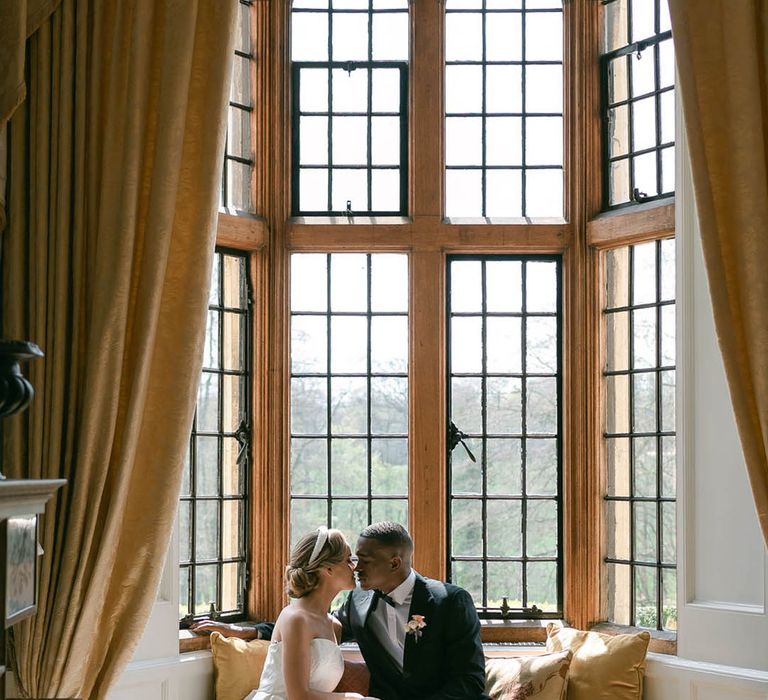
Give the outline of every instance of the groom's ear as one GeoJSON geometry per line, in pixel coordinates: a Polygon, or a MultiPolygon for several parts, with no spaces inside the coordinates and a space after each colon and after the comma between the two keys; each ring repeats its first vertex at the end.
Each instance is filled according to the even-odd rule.
{"type": "Polygon", "coordinates": [[[392,572],[396,571],[402,567],[403,562],[402,558],[398,553],[392,556],[390,564],[392,572]]]}

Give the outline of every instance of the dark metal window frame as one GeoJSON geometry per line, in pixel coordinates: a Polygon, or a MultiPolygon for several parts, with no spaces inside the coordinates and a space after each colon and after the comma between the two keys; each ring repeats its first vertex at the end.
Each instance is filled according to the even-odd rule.
{"type": "MultiPolygon", "coordinates": [[[[662,150],[675,145],[674,141],[662,142],[661,129],[661,94],[675,91],[675,84],[660,88],[660,63],[658,45],[672,38],[671,30],[660,32],[660,3],[667,0],[654,0],[654,35],[645,39],[631,43],[600,56],[600,82],[603,122],[602,126],[603,168],[603,194],[604,210],[615,210],[674,196],[674,191],[662,191],[662,150]],[[655,126],[656,146],[635,151],[633,130],[634,103],[654,96],[655,108],[655,126]],[[632,76],[633,66],[631,56],[641,57],[646,50],[651,50],[654,63],[654,91],[632,96],[632,76]],[[656,180],[657,194],[648,195],[639,191],[635,182],[633,163],[635,158],[650,153],[656,153],[656,180]],[[628,113],[628,153],[611,157],[611,109],[627,105],[628,113]],[[627,99],[614,102],[609,101],[610,68],[612,60],[627,56],[627,99]],[[627,160],[629,183],[628,201],[610,204],[611,170],[613,163],[627,160]]],[[[632,38],[632,0],[627,0],[627,37],[632,38]]],[[[603,0],[605,6],[615,0],[603,0]]]]}
{"type": "Polygon", "coordinates": [[[482,353],[481,394],[483,431],[479,436],[471,434],[467,437],[479,437],[482,442],[479,468],[482,468],[482,494],[454,496],[452,492],[452,463],[450,446],[447,455],[447,560],[449,564],[448,580],[452,579],[454,561],[481,561],[483,568],[483,605],[477,606],[479,617],[486,619],[561,619],[563,615],[563,596],[564,574],[563,566],[562,419],[562,255],[518,254],[460,255],[447,255],[446,289],[451,290],[451,263],[457,261],[487,261],[556,262],[557,303],[555,312],[526,312],[526,265],[522,265],[522,306],[520,312],[488,312],[486,308],[486,279],[485,264],[482,265],[482,311],[452,313],[450,306],[450,290],[446,310],[446,351],[448,372],[447,413],[451,421],[451,381],[453,377],[467,376],[476,377],[476,373],[451,373],[451,318],[456,317],[482,317],[482,353]],[[526,368],[526,323],[521,323],[521,373],[488,373],[486,347],[487,319],[494,316],[527,318],[534,317],[553,317],[557,319],[557,369],[556,380],[558,409],[557,414],[557,434],[554,438],[557,453],[557,494],[555,498],[547,496],[530,496],[526,494],[526,439],[535,436],[527,433],[526,386],[525,379],[532,377],[553,377],[547,373],[527,373],[526,368]],[[520,434],[506,434],[495,436],[486,432],[486,380],[487,376],[498,377],[513,377],[521,379],[522,429],[520,434]],[[522,485],[520,495],[487,495],[486,443],[489,437],[517,438],[521,440],[522,485]],[[487,504],[488,500],[516,500],[521,502],[522,544],[520,557],[487,556],[487,504]],[[528,556],[526,534],[526,502],[536,500],[556,501],[558,511],[557,556],[528,556]],[[456,500],[480,500],[482,504],[483,556],[453,556],[451,550],[452,520],[452,503],[456,500]],[[488,579],[487,565],[488,561],[521,562],[523,609],[504,609],[487,607],[488,579]],[[557,611],[544,611],[528,606],[527,563],[541,561],[557,563],[557,611]]]}
{"type": "Polygon", "coordinates": [[[291,14],[322,14],[328,16],[328,61],[292,61],[292,157],[291,176],[292,216],[406,216],[408,207],[408,61],[373,60],[373,16],[387,14],[409,14],[409,8],[373,8],[370,1],[368,8],[333,8],[333,0],[329,0],[329,8],[291,8],[291,14]],[[343,117],[358,116],[367,117],[368,128],[366,164],[334,166],[332,156],[332,126],[334,117],[343,117]],[[368,61],[333,61],[333,16],[345,14],[368,15],[368,61]],[[366,112],[334,112],[332,69],[356,70],[361,69],[368,70],[368,95],[366,112]],[[400,118],[400,132],[399,165],[378,166],[372,164],[371,119],[375,116],[396,116],[400,118]],[[300,116],[326,116],[328,120],[328,162],[324,165],[300,165],[300,116]],[[358,170],[367,170],[367,209],[333,209],[332,202],[333,169],[358,170]],[[300,69],[309,67],[328,69],[328,112],[300,112],[300,69]],[[395,68],[400,71],[400,101],[398,113],[384,112],[374,112],[372,108],[372,72],[376,69],[395,68]],[[373,210],[372,205],[372,171],[377,170],[389,170],[400,169],[400,207],[395,210],[373,210]],[[328,169],[327,210],[303,210],[300,206],[300,171],[313,169],[328,169]]]}
{"type": "Polygon", "coordinates": [[[549,113],[527,112],[526,107],[527,94],[526,90],[527,66],[546,65],[564,66],[564,60],[526,60],[526,16],[533,14],[563,14],[563,8],[526,8],[523,0],[523,8],[487,9],[483,0],[482,9],[472,8],[445,9],[445,14],[463,14],[482,15],[482,60],[445,60],[445,66],[480,66],[482,70],[482,101],[481,112],[477,113],[445,112],[444,117],[447,124],[447,118],[482,118],[482,140],[481,165],[445,165],[445,171],[481,171],[482,216],[487,217],[487,192],[486,175],[489,170],[517,170],[521,172],[521,217],[527,217],[526,179],[527,170],[540,170],[565,172],[565,163],[546,165],[532,165],[526,163],[526,132],[527,118],[543,117],[564,119],[564,113],[549,113]],[[488,117],[519,117],[521,121],[521,163],[517,165],[487,165],[486,125],[488,117]],[[487,70],[488,66],[521,66],[521,112],[488,112],[486,100],[487,70]],[[505,15],[509,14],[521,14],[521,60],[486,60],[487,38],[486,28],[488,15],[505,15]]]}
{"type": "MultiPolygon", "coordinates": [[[[228,208],[233,205],[229,198],[228,186],[229,184],[228,170],[230,162],[238,163],[246,166],[252,171],[255,159],[238,155],[230,154],[229,149],[229,133],[228,129],[225,140],[224,159],[222,171],[221,190],[221,203],[223,207],[228,208]]],[[[228,103],[228,107],[247,114],[253,114],[253,106],[230,100],[228,103]]],[[[255,55],[252,50],[247,52],[235,48],[234,53],[236,57],[246,59],[252,62],[255,60],[255,55]]],[[[239,0],[239,4],[248,7],[253,6],[253,0],[239,0]]]]}
{"type": "Polygon", "coordinates": [[[180,576],[188,578],[187,625],[190,619],[209,618],[209,611],[195,613],[195,568],[200,565],[217,565],[216,585],[217,599],[214,603],[221,620],[232,622],[245,619],[247,594],[250,582],[248,565],[250,550],[247,534],[249,526],[248,506],[251,487],[250,460],[249,452],[252,403],[251,379],[252,375],[252,291],[248,268],[249,253],[217,246],[216,252],[219,256],[219,304],[208,304],[208,310],[219,314],[218,340],[218,368],[204,368],[202,372],[219,376],[217,431],[198,431],[196,409],[189,444],[189,493],[180,497],[180,504],[189,504],[190,559],[179,563],[180,576]],[[198,560],[195,552],[196,532],[196,506],[197,502],[214,502],[218,504],[218,529],[217,558],[198,560]],[[196,496],[197,437],[217,437],[217,496],[196,496]],[[243,388],[243,414],[236,432],[223,431],[223,384],[221,379],[225,376],[240,376],[243,388]],[[224,256],[233,256],[244,260],[244,277],[246,308],[224,306],[224,256]],[[243,360],[243,368],[239,370],[224,369],[224,313],[231,313],[245,317],[240,353],[243,360]],[[240,534],[240,549],[237,557],[223,559],[221,550],[223,526],[223,504],[228,501],[239,501],[241,505],[240,534]],[[224,495],[223,480],[223,438],[235,438],[241,446],[238,459],[242,459],[240,474],[242,495],[224,495]],[[242,586],[241,597],[242,608],[234,611],[222,611],[222,566],[233,563],[240,565],[242,586]]]}
{"type": "Polygon", "coordinates": [[[635,572],[638,567],[655,569],[657,593],[656,607],[657,629],[663,630],[664,591],[663,572],[677,569],[676,564],[663,561],[663,548],[665,532],[663,525],[663,503],[676,504],[676,497],[663,496],[663,438],[677,438],[674,430],[661,431],[663,410],[662,403],[661,376],[663,372],[676,370],[676,365],[661,365],[662,349],[662,310],[666,307],[675,306],[677,300],[661,300],[661,263],[662,259],[661,240],[656,240],[655,245],[655,279],[656,301],[636,304],[632,298],[634,287],[634,257],[635,245],[628,246],[628,305],[602,309],[603,318],[607,319],[610,315],[624,312],[628,312],[628,370],[603,370],[603,378],[627,376],[629,396],[629,432],[603,432],[603,439],[629,439],[629,496],[604,495],[605,503],[629,503],[629,532],[630,559],[623,559],[606,556],[603,561],[608,564],[630,566],[629,616],[631,625],[636,625],[635,604],[635,572]],[[656,362],[654,367],[634,369],[634,323],[633,310],[655,309],[656,362]],[[656,438],[656,497],[635,496],[635,459],[634,438],[656,438]],[[636,503],[656,503],[656,562],[641,561],[635,558],[635,507],[636,503]],[[656,378],[655,413],[656,431],[634,431],[635,407],[635,396],[632,379],[636,375],[653,373],[656,378]]]}
{"type": "Polygon", "coordinates": [[[407,186],[408,154],[407,83],[407,63],[392,61],[305,62],[292,62],[292,98],[294,107],[292,113],[292,216],[360,215],[371,216],[403,216],[407,214],[408,191],[407,186]],[[338,117],[365,117],[367,121],[367,163],[358,165],[334,165],[333,160],[333,120],[338,117]],[[343,69],[349,72],[360,69],[368,71],[368,108],[366,112],[339,112],[332,109],[333,69],[343,69]],[[333,170],[365,170],[367,174],[367,195],[368,209],[347,209],[343,210],[333,209],[333,170]],[[400,121],[399,165],[372,165],[372,121],[373,117],[398,117],[400,121]],[[327,117],[327,164],[305,165],[300,164],[300,149],[301,137],[300,120],[301,116],[314,116],[327,117]],[[328,112],[300,111],[300,72],[306,68],[328,69],[328,112]],[[372,74],[377,69],[398,69],[400,76],[400,97],[399,112],[374,112],[372,108],[372,74]],[[302,170],[327,170],[327,210],[301,210],[300,205],[300,174],[302,170]],[[399,190],[400,207],[395,210],[373,210],[372,205],[372,176],[374,171],[399,170],[400,185],[399,190]]]}
{"type": "Polygon", "coordinates": [[[409,494],[374,495],[372,487],[372,442],[378,439],[409,439],[408,433],[374,433],[371,428],[371,379],[378,377],[408,379],[408,372],[372,372],[371,346],[372,322],[373,317],[409,317],[408,311],[396,312],[371,311],[372,281],[372,258],[377,253],[366,253],[366,311],[331,311],[332,261],[333,255],[342,255],[346,253],[325,253],[327,262],[326,273],[326,291],[328,303],[325,311],[290,311],[291,320],[296,316],[310,316],[326,318],[326,372],[295,372],[291,370],[290,379],[301,378],[325,379],[327,396],[326,405],[326,433],[295,433],[291,430],[290,439],[316,439],[326,441],[326,494],[290,494],[291,508],[295,500],[308,501],[326,501],[327,527],[333,527],[333,501],[367,501],[368,523],[372,522],[373,501],[408,501],[409,494]],[[332,321],[334,317],[366,318],[367,348],[367,372],[332,372],[332,321]],[[332,382],[333,378],[366,378],[366,433],[334,433],[332,429],[332,382]],[[367,493],[356,495],[337,495],[333,493],[333,441],[338,439],[366,440],[367,446],[366,472],[367,476],[367,493]]]}

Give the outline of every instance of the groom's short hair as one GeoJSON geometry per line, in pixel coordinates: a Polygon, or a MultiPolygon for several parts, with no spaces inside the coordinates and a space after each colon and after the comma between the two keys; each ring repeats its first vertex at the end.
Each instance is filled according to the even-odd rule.
{"type": "Polygon", "coordinates": [[[392,521],[383,521],[370,524],[360,533],[360,537],[376,540],[382,544],[403,549],[408,552],[413,552],[413,542],[411,537],[407,530],[400,524],[392,521]]]}

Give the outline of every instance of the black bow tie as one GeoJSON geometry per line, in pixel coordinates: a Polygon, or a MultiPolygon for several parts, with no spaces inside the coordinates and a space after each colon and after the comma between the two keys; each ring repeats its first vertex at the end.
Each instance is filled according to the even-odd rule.
{"type": "Polygon", "coordinates": [[[382,592],[381,590],[375,589],[373,595],[370,611],[373,612],[376,608],[378,604],[379,600],[382,600],[394,608],[396,605],[395,601],[388,595],[382,592]]]}

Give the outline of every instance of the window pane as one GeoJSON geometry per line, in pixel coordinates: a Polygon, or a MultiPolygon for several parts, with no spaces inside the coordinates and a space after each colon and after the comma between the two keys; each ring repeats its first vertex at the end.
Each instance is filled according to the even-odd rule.
{"type": "Polygon", "coordinates": [[[316,328],[317,341],[312,352],[307,351],[307,343],[291,347],[291,524],[293,541],[304,533],[323,524],[340,528],[354,540],[365,525],[389,515],[406,524],[408,487],[408,271],[407,256],[400,254],[296,254],[291,255],[291,327],[316,328]],[[306,311],[315,292],[323,296],[314,315],[306,311]],[[326,327],[330,329],[330,338],[324,336],[326,327]],[[326,301],[330,289],[330,305],[326,301]]]}
{"type": "Polygon", "coordinates": [[[445,126],[446,201],[446,217],[542,218],[563,216],[563,48],[562,5],[558,2],[529,2],[524,4],[508,0],[489,2],[450,2],[446,5],[445,126]]]}
{"type": "Polygon", "coordinates": [[[605,599],[610,622],[662,629],[674,629],[676,625],[675,591],[666,582],[674,580],[676,560],[675,541],[675,370],[674,239],[628,246],[607,252],[604,266],[606,297],[603,331],[607,353],[604,372],[607,487],[605,517],[607,544],[605,599]],[[661,602],[658,596],[660,581],[664,581],[661,602]]]}
{"type": "Polygon", "coordinates": [[[514,610],[511,614],[519,617],[539,614],[522,608],[535,604],[546,613],[556,614],[561,608],[558,585],[561,546],[559,518],[560,471],[559,426],[559,261],[552,256],[545,259],[520,256],[450,256],[448,261],[449,337],[449,413],[451,422],[468,437],[464,439],[478,461],[472,462],[462,446],[456,446],[449,455],[451,507],[450,555],[453,581],[468,586],[482,615],[499,616],[503,598],[514,610]],[[506,582],[499,577],[504,573],[514,578],[506,582]]]}
{"type": "Polygon", "coordinates": [[[305,3],[293,3],[291,12],[294,97],[293,141],[299,146],[293,148],[293,215],[405,214],[407,198],[403,197],[407,174],[405,155],[407,136],[405,132],[408,54],[408,6],[390,0],[373,3],[345,1],[322,5],[323,12],[305,3]],[[303,47],[296,47],[296,41],[308,43],[303,47]],[[308,169],[310,165],[328,167],[308,169]]]}
{"type": "Polygon", "coordinates": [[[522,502],[518,500],[489,500],[486,505],[487,550],[488,556],[511,557],[520,557],[523,551],[522,536],[522,502]]]}
{"type": "Polygon", "coordinates": [[[248,469],[248,434],[239,427],[251,423],[248,395],[251,379],[247,348],[251,325],[247,255],[217,250],[214,256],[204,350],[205,369],[201,374],[190,451],[186,457],[179,512],[179,525],[181,542],[180,561],[180,612],[187,615],[187,599],[194,600],[194,614],[207,613],[212,601],[220,611],[225,604],[227,612],[243,613],[241,569],[246,558],[244,513],[248,497],[244,476],[248,469]],[[221,576],[222,566],[228,567],[221,576]]]}
{"type": "Polygon", "coordinates": [[[251,52],[251,9],[250,4],[238,4],[235,26],[235,52],[230,87],[225,156],[220,193],[220,207],[252,211],[251,192],[251,179],[253,171],[253,155],[250,137],[251,133],[251,109],[253,105],[251,90],[252,78],[251,74],[254,67],[254,58],[251,52]]]}
{"type": "Polygon", "coordinates": [[[602,79],[605,85],[603,108],[607,125],[604,131],[603,163],[606,199],[605,207],[609,208],[674,194],[674,134],[675,128],[674,55],[667,0],[612,0],[603,7],[605,19],[604,52],[601,61],[602,79]],[[665,154],[662,146],[669,148],[669,154],[665,154]]]}

